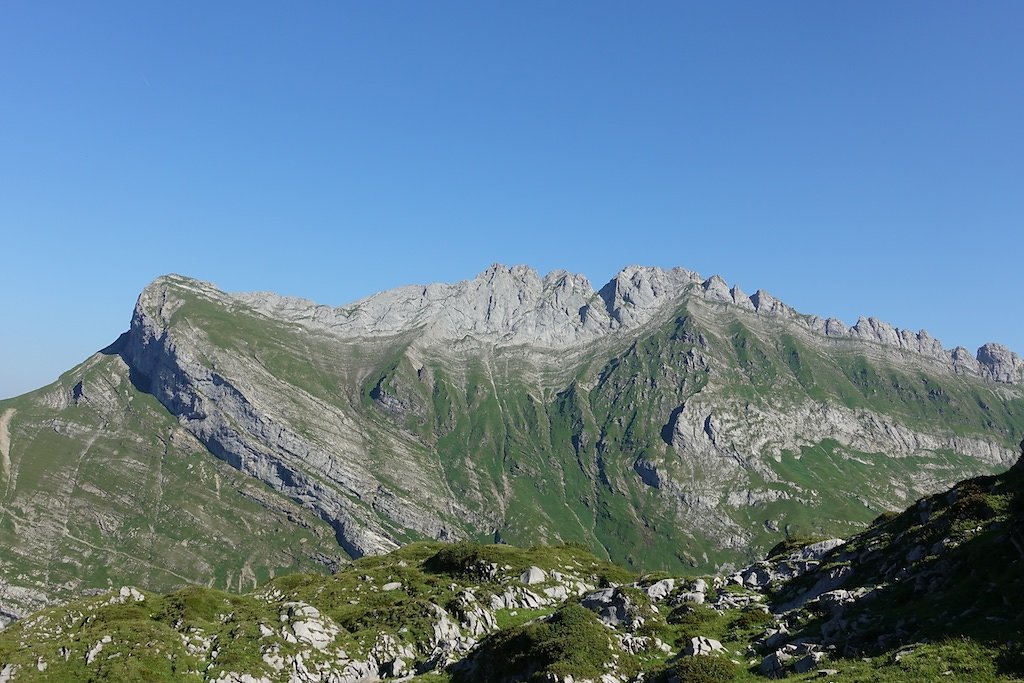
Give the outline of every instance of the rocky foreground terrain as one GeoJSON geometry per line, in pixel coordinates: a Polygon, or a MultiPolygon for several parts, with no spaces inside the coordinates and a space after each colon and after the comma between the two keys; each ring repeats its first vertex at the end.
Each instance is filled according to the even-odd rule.
{"type": "Polygon", "coordinates": [[[465,282],[398,288],[337,309],[271,294],[226,294],[213,285],[178,276],[160,277],[141,293],[127,333],[49,386],[0,404],[0,626],[50,604],[124,585],[160,592],[191,584],[242,594],[299,571],[329,575],[349,559],[382,554],[416,541],[533,544],[577,543],[600,558],[638,572],[715,573],[750,564],[786,536],[848,536],[876,517],[964,478],[999,471],[1014,463],[1024,427],[1024,361],[1004,347],[991,343],[972,353],[867,317],[852,325],[800,314],[763,291],[748,296],[735,286],[682,269],[627,268],[597,291],[580,275],[496,266],[465,282]]]}
{"type": "Polygon", "coordinates": [[[1024,676],[1024,572],[1024,457],[1021,464],[1000,475],[975,478],[917,502],[902,513],[881,515],[865,530],[847,539],[788,539],[774,547],[765,560],[724,575],[673,578],[662,573],[636,574],[601,560],[577,545],[522,549],[498,545],[413,543],[386,555],[359,559],[332,576],[301,574],[278,577],[244,596],[196,586],[161,595],[127,586],[33,615],[0,632],[0,681],[215,681],[219,683],[349,683],[393,679],[457,683],[537,681],[621,683],[628,681],[717,683],[771,679],[847,681],[1010,681],[1024,676]]]}

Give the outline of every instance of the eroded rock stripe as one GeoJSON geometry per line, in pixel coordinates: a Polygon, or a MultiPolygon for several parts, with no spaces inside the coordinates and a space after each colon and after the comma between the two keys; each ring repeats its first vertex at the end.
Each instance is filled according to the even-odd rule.
{"type": "Polygon", "coordinates": [[[10,452],[10,443],[9,424],[16,411],[14,408],[9,408],[0,415],[0,476],[2,476],[5,485],[9,481],[11,469],[10,452]]]}

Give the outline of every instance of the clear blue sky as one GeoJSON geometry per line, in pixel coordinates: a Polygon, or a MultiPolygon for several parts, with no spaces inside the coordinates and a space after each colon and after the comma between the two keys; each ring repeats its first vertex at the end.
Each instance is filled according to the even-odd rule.
{"type": "Polygon", "coordinates": [[[561,2],[59,2],[7,0],[0,10],[0,397],[46,384],[127,329],[136,294],[155,276],[172,271],[214,281],[226,290],[273,290],[339,305],[392,285],[469,278],[494,261],[584,272],[597,287],[626,264],[677,265],[724,277],[750,291],[763,287],[802,311],[854,321],[861,313],[934,334],[948,346],[1000,341],[1024,352],[1024,47],[1024,4],[1017,2],[561,2]]]}

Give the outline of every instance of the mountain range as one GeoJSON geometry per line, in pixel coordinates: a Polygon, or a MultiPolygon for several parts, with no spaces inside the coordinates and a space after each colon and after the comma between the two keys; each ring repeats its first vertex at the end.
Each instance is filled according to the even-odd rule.
{"type": "Polygon", "coordinates": [[[515,546],[572,542],[632,570],[701,573],[749,564],[787,536],[847,536],[877,517],[968,477],[1004,470],[1016,460],[1024,426],[1024,360],[1001,345],[985,344],[975,354],[867,317],[853,325],[801,314],[762,290],[748,296],[716,275],[706,279],[689,270],[628,267],[597,291],[580,275],[495,265],[469,281],[398,288],[337,308],[268,293],[228,294],[210,284],[175,275],[158,278],[141,293],[128,332],[50,385],[0,404],[0,620],[9,621],[45,605],[124,583],[165,591],[190,583],[243,593],[288,573],[336,571],[349,560],[426,540],[509,543],[515,546]]]}

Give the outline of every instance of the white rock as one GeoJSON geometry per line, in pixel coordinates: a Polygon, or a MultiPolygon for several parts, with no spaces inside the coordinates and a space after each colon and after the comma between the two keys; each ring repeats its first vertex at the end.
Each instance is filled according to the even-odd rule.
{"type": "Polygon", "coordinates": [[[279,671],[283,669],[285,665],[284,658],[276,651],[264,653],[262,657],[263,661],[274,670],[279,671]]]}
{"type": "Polygon", "coordinates": [[[546,580],[546,573],[538,567],[534,566],[530,566],[520,577],[521,584],[532,585],[541,583],[546,580]]]}
{"type": "Polygon", "coordinates": [[[111,643],[112,639],[111,635],[104,635],[86,654],[86,663],[91,664],[103,649],[105,644],[111,643]]]}
{"type": "Polygon", "coordinates": [[[671,593],[675,586],[675,580],[670,578],[664,579],[658,581],[647,588],[647,595],[654,601],[660,601],[666,598],[671,593]]]}
{"type": "Polygon", "coordinates": [[[703,656],[725,651],[724,647],[719,641],[701,636],[691,638],[689,645],[684,649],[683,654],[686,656],[703,656]]]}
{"type": "Polygon", "coordinates": [[[568,593],[564,585],[557,585],[556,586],[546,587],[543,591],[547,597],[557,601],[562,601],[568,598],[568,593]]]}

